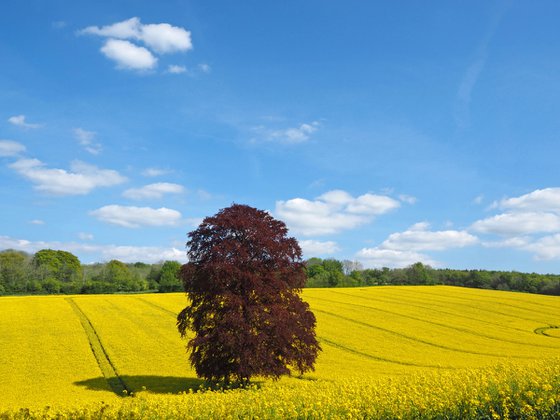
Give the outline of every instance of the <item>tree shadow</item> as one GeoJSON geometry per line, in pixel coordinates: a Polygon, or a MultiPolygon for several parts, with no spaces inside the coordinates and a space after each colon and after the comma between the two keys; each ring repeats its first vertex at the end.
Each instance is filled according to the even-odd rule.
{"type": "MultiPolygon", "coordinates": [[[[119,377],[129,390],[133,392],[138,392],[145,391],[160,394],[177,394],[183,392],[188,392],[189,390],[196,391],[202,388],[205,384],[204,380],[198,378],[188,377],[160,376],[148,375],[124,375],[119,377]]],[[[123,397],[127,395],[126,393],[121,394],[115,391],[118,387],[110,381],[118,381],[118,378],[112,378],[98,377],[80,381],[74,382],[74,385],[85,387],[90,390],[101,391],[108,391],[112,390],[117,395],[123,397]]]]}

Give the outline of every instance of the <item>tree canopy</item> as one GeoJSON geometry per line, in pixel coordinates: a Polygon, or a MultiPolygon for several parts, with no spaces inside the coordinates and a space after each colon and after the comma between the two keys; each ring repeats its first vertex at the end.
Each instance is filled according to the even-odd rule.
{"type": "Polygon", "coordinates": [[[254,375],[277,378],[294,370],[303,373],[312,369],[320,348],[315,335],[316,320],[307,303],[303,302],[298,294],[305,285],[306,275],[300,247],[294,238],[288,237],[285,224],[263,211],[244,205],[234,204],[211,217],[207,217],[196,230],[189,233],[188,250],[189,262],[181,267],[181,278],[190,303],[178,316],[177,325],[183,338],[191,328],[196,335],[188,343],[187,347],[190,352],[190,360],[198,375],[212,382],[223,381],[227,383],[231,380],[245,383],[254,375]]]}

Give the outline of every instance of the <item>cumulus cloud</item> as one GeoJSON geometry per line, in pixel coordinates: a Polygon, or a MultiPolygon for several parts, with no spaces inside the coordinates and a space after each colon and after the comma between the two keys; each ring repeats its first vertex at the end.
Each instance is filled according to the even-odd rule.
{"type": "Polygon", "coordinates": [[[560,188],[556,187],[538,189],[520,196],[507,198],[494,202],[490,208],[500,210],[504,212],[477,221],[472,224],[470,229],[479,233],[489,235],[497,235],[501,237],[499,240],[487,239],[482,244],[487,247],[514,248],[532,253],[535,259],[542,260],[560,259],[560,188]]]}
{"type": "Polygon", "coordinates": [[[142,170],[142,175],[146,177],[155,177],[164,175],[169,173],[171,171],[167,170],[158,168],[148,168],[143,171],[142,170]]]}
{"type": "Polygon", "coordinates": [[[80,30],[77,34],[89,34],[108,38],[101,50],[107,57],[117,62],[120,68],[142,70],[154,68],[157,64],[157,59],[152,53],[165,54],[188,51],[192,49],[191,33],[182,27],[174,26],[167,23],[149,24],[143,24],[137,16],[133,18],[102,27],[90,26],[80,30]],[[140,46],[135,43],[143,43],[144,46],[140,46]]]}
{"type": "Polygon", "coordinates": [[[27,124],[25,115],[16,115],[18,116],[13,116],[9,118],[8,117],[8,122],[14,125],[24,128],[38,128],[42,126],[41,124],[36,124],[28,123],[27,124]]]}
{"type": "Polygon", "coordinates": [[[256,134],[256,136],[253,140],[253,142],[260,142],[264,141],[269,142],[274,142],[288,144],[296,144],[305,142],[310,139],[311,134],[317,131],[320,125],[316,120],[310,123],[303,123],[296,127],[292,127],[281,129],[272,129],[262,126],[255,127],[253,130],[256,134]]]}
{"type": "Polygon", "coordinates": [[[156,209],[148,207],[122,206],[118,205],[108,205],[90,212],[91,215],[104,222],[128,228],[137,228],[143,226],[175,226],[180,222],[182,217],[180,212],[175,210],[163,207],[156,209]]]}
{"type": "Polygon", "coordinates": [[[417,202],[417,198],[416,197],[404,194],[400,194],[402,195],[399,195],[399,200],[400,200],[405,203],[410,204],[414,204],[417,202]]]}
{"type": "Polygon", "coordinates": [[[409,266],[417,262],[432,266],[438,266],[437,262],[431,259],[430,257],[423,254],[412,251],[405,251],[389,249],[371,248],[364,248],[357,253],[356,257],[362,262],[365,267],[372,268],[380,268],[382,267],[397,268],[409,266]]]}
{"type": "Polygon", "coordinates": [[[115,170],[101,169],[95,166],[79,161],[72,161],[69,171],[63,169],[49,168],[38,159],[20,159],[9,166],[29,181],[35,184],[34,188],[39,191],[50,194],[59,195],[84,195],[99,187],[108,187],[120,184],[126,181],[126,178],[121,175],[115,170]]]}
{"type": "Polygon", "coordinates": [[[124,197],[137,200],[146,199],[157,199],[161,198],[165,194],[181,194],[185,192],[185,188],[181,185],[172,183],[153,183],[140,188],[134,188],[126,190],[123,194],[124,197]]]}
{"type": "Polygon", "coordinates": [[[18,155],[26,150],[25,146],[17,142],[10,140],[0,140],[0,157],[14,156],[18,155]]]}
{"type": "Polygon", "coordinates": [[[546,188],[544,189],[538,189],[530,193],[520,196],[501,200],[498,204],[498,207],[508,209],[519,211],[534,211],[545,212],[549,211],[553,212],[560,213],[560,188],[546,188]]]}
{"type": "Polygon", "coordinates": [[[94,142],[96,136],[96,132],[90,131],[80,128],[74,128],[73,131],[75,138],[78,140],[79,144],[83,146],[85,150],[94,155],[98,154],[102,151],[102,147],[100,143],[94,142]]]}
{"type": "Polygon", "coordinates": [[[91,34],[109,38],[126,39],[130,39],[143,42],[149,48],[161,54],[185,51],[192,49],[191,33],[183,28],[171,25],[167,23],[153,24],[142,24],[138,17],[134,17],[127,20],[102,27],[94,26],[90,26],[78,32],[81,34],[91,34]]]}
{"type": "Polygon", "coordinates": [[[557,233],[553,235],[545,236],[529,244],[522,246],[522,248],[529,251],[533,253],[536,260],[555,260],[560,259],[560,234],[557,233]]]}
{"type": "Polygon", "coordinates": [[[487,234],[496,234],[504,236],[514,236],[544,233],[560,232],[560,188],[546,188],[536,190],[518,197],[507,198],[493,203],[491,208],[505,210],[504,212],[487,218],[476,221],[472,224],[471,229],[475,231],[487,234]]]}
{"type": "Polygon", "coordinates": [[[512,212],[508,212],[474,222],[471,228],[475,231],[482,233],[489,233],[501,235],[511,235],[530,234],[546,232],[555,232],[560,231],[560,215],[552,213],[540,212],[522,212],[518,213],[512,212]]]}
{"type": "Polygon", "coordinates": [[[5,236],[0,236],[0,249],[14,249],[24,251],[30,253],[34,253],[42,249],[56,249],[65,250],[78,255],[83,260],[85,256],[91,256],[92,261],[107,261],[113,259],[117,259],[124,262],[129,263],[137,262],[154,263],[165,260],[177,260],[184,263],[187,260],[185,251],[179,249],[173,246],[165,247],[120,245],[110,244],[106,245],[98,244],[70,242],[66,243],[53,241],[31,241],[23,239],[18,239],[5,236]]]}
{"type": "Polygon", "coordinates": [[[167,69],[167,72],[173,74],[178,74],[185,73],[187,70],[185,66],[175,65],[169,65],[167,69]]]}
{"type": "Polygon", "coordinates": [[[438,231],[429,231],[429,224],[425,222],[421,222],[414,225],[405,231],[391,234],[381,245],[382,249],[425,251],[427,250],[438,251],[454,248],[459,248],[476,244],[479,240],[474,236],[465,231],[450,230],[438,231]]]}
{"type": "Polygon", "coordinates": [[[441,251],[454,248],[460,248],[474,245],[478,243],[478,238],[465,231],[452,230],[434,231],[429,230],[430,225],[424,221],[413,225],[405,231],[391,234],[386,240],[377,247],[369,248],[364,248],[357,253],[357,258],[364,261],[365,266],[383,267],[381,266],[394,267],[404,267],[419,261],[431,265],[437,265],[437,263],[427,255],[420,253],[420,251],[441,251]]]}
{"type": "Polygon", "coordinates": [[[319,256],[333,254],[340,250],[336,242],[332,241],[303,240],[298,242],[302,250],[304,255],[307,257],[319,256]]]}
{"type": "Polygon", "coordinates": [[[277,201],[275,211],[276,215],[286,222],[288,226],[296,232],[305,235],[322,235],[336,233],[343,230],[352,229],[372,221],[374,217],[388,212],[399,207],[399,202],[387,196],[377,195],[368,193],[355,198],[343,190],[332,190],[318,197],[314,201],[298,198],[285,201],[277,201]]]}
{"type": "Polygon", "coordinates": [[[158,59],[147,49],[136,45],[126,40],[122,40],[108,39],[100,50],[106,57],[116,62],[118,68],[138,70],[146,70],[154,68],[157,64],[158,59]]]}

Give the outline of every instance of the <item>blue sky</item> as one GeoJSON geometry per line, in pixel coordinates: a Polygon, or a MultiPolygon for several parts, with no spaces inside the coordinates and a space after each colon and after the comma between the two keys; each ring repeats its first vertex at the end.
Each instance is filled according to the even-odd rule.
{"type": "Polygon", "coordinates": [[[0,21],[0,247],[34,251],[47,247],[72,251],[85,263],[115,258],[125,261],[185,260],[186,236],[202,219],[235,202],[267,210],[285,222],[300,242],[305,255],[357,260],[367,267],[401,267],[419,261],[438,267],[560,272],[560,183],[558,166],[560,122],[560,4],[554,1],[392,2],[292,1],[278,2],[181,1],[4,1],[0,21]]]}

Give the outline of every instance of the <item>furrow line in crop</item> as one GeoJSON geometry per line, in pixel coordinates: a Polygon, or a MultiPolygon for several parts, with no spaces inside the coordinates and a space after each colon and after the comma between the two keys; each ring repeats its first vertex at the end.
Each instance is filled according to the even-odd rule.
{"type": "MultiPolygon", "coordinates": [[[[531,305],[536,306],[540,309],[549,308],[558,311],[560,307],[557,303],[556,305],[550,303],[536,302],[528,299],[535,298],[539,298],[548,301],[551,299],[558,298],[557,296],[539,294],[528,292],[516,292],[516,296],[522,295],[526,297],[526,299],[519,299],[511,297],[509,294],[504,294],[511,292],[500,291],[504,295],[499,297],[475,293],[481,289],[462,287],[454,287],[459,291],[454,291],[456,296],[464,298],[467,297],[474,298],[478,300],[483,300],[486,302],[492,302],[498,300],[505,302],[509,302],[520,303],[526,305],[531,305]]],[[[431,291],[429,294],[433,294],[431,291]]]]}
{"type": "MultiPolygon", "coordinates": [[[[401,300],[399,301],[365,297],[336,291],[331,292],[333,293],[358,298],[369,301],[376,301],[384,303],[396,304],[400,306],[415,307],[428,310],[428,311],[441,314],[448,316],[452,316],[470,321],[475,320],[478,322],[498,327],[502,329],[507,329],[526,333],[530,333],[530,330],[513,327],[477,318],[439,309],[434,309],[433,306],[446,307],[446,306],[439,304],[428,306],[401,300]]],[[[348,304],[352,303],[336,301],[338,302],[348,304]]],[[[367,306],[359,305],[358,306],[366,307],[367,306]]],[[[398,313],[394,312],[392,313],[399,315],[398,313]]],[[[325,298],[317,298],[321,300],[325,298]]],[[[313,299],[314,297],[309,298],[313,299]]]]}
{"type": "Polygon", "coordinates": [[[81,323],[89,342],[93,354],[103,375],[114,393],[121,397],[131,394],[130,390],[118,373],[107,353],[102,343],[98,334],[93,325],[87,316],[72,298],[65,298],[78,317],[81,323]]]}
{"type": "MultiPolygon", "coordinates": [[[[535,313],[541,315],[550,316],[550,313],[538,310],[511,304],[501,302],[501,301],[497,299],[487,302],[496,305],[509,307],[528,312],[535,313]]],[[[447,301],[453,299],[470,302],[471,304],[473,300],[472,297],[450,296],[443,294],[437,293],[429,293],[429,297],[437,297],[445,299],[447,301]]],[[[418,292],[410,290],[404,289],[401,292],[418,295],[418,292]]],[[[518,316],[514,316],[517,318],[538,322],[534,319],[523,318],[518,316]]],[[[461,303],[461,305],[469,307],[474,307],[471,305],[461,303]]],[[[475,307],[480,310],[480,305],[475,307]]],[[[490,312],[499,313],[493,310],[490,312]]],[[[424,300],[427,295],[423,295],[424,300]]]]}
{"type": "Polygon", "coordinates": [[[376,311],[399,316],[417,321],[439,326],[443,328],[455,330],[468,334],[485,338],[496,341],[510,343],[514,344],[540,348],[545,348],[558,349],[558,346],[551,346],[528,343],[525,342],[500,338],[463,328],[427,320],[409,315],[402,314],[397,312],[381,309],[371,306],[357,304],[338,301],[322,298],[315,298],[313,299],[322,300],[328,302],[350,306],[361,307],[376,311]]]}
{"type": "MultiPolygon", "coordinates": [[[[482,307],[477,306],[461,304],[462,306],[470,308],[475,309],[479,312],[487,312],[493,316],[497,314],[509,317],[509,318],[518,319],[526,321],[538,323],[543,323],[542,319],[532,319],[519,316],[510,313],[500,312],[495,310],[480,308],[482,307]]],[[[372,298],[364,296],[355,295],[337,291],[332,291],[332,293],[337,294],[353,297],[368,301],[375,300],[386,303],[390,303],[395,304],[401,306],[403,305],[403,299],[398,300],[394,299],[385,300],[376,298],[372,298]]],[[[412,304],[407,302],[406,305],[411,306],[419,307],[432,310],[430,308],[416,303],[412,304]]],[[[473,319],[469,317],[463,316],[458,314],[450,313],[450,314],[455,316],[460,317],[467,319],[473,319]]],[[[500,326],[502,329],[509,328],[500,324],[492,324],[500,326]]],[[[427,300],[425,296],[423,296],[423,301],[427,300]]],[[[520,330],[524,332],[529,332],[526,330],[520,330]]],[[[435,301],[437,302],[441,304],[441,301],[435,301]]],[[[434,302],[430,301],[431,305],[434,302]]],[[[518,331],[520,329],[514,328],[518,331]]],[[[416,292],[411,292],[414,294],[416,292]]]]}
{"type": "Polygon", "coordinates": [[[389,363],[401,365],[419,367],[437,368],[446,369],[457,369],[456,367],[450,366],[431,365],[425,364],[419,364],[397,360],[376,356],[366,353],[360,351],[328,339],[322,336],[317,336],[320,342],[347,352],[361,356],[370,359],[384,362],[389,363]]]}
{"type": "Polygon", "coordinates": [[[170,310],[159,305],[149,301],[141,297],[137,297],[136,299],[148,305],[168,314],[172,316],[176,319],[178,314],[170,310]]]}
{"type": "Polygon", "coordinates": [[[548,330],[555,329],[553,330],[560,329],[560,326],[554,325],[549,325],[551,326],[536,328],[534,331],[534,333],[542,335],[547,337],[554,338],[560,338],[560,337],[548,334],[546,331],[548,330]]]}
{"type": "Polygon", "coordinates": [[[424,344],[430,346],[455,352],[495,357],[502,358],[508,358],[529,359],[531,360],[536,358],[520,356],[489,353],[472,351],[457,348],[437,343],[431,342],[430,341],[415,337],[392,330],[377,326],[340,315],[330,312],[318,309],[314,309],[315,312],[323,313],[328,315],[334,317],[353,323],[388,333],[403,339],[424,344]]]}

